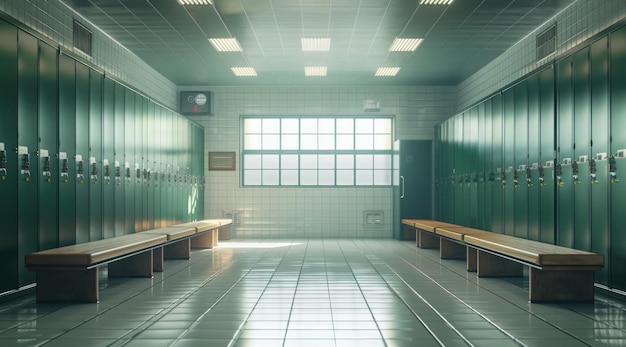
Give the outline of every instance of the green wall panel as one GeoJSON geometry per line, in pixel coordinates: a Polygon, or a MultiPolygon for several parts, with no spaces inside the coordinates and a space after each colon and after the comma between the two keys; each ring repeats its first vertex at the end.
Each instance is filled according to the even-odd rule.
{"type": "Polygon", "coordinates": [[[39,209],[38,228],[39,232],[38,239],[40,250],[50,249],[58,246],[58,203],[58,190],[59,178],[58,174],[59,166],[56,158],[58,147],[58,73],[57,48],[39,42],[39,111],[38,126],[39,132],[39,172],[35,174],[39,181],[39,195],[38,199],[39,209]],[[47,156],[43,155],[47,152],[47,156]]]}
{"type": "Polygon", "coordinates": [[[573,140],[572,136],[573,124],[573,99],[572,76],[572,59],[570,56],[557,64],[558,122],[558,130],[557,139],[558,147],[557,160],[560,165],[560,170],[556,166],[555,171],[557,176],[558,192],[557,196],[558,206],[557,217],[558,215],[558,244],[568,247],[574,247],[573,203],[573,191],[572,168],[571,164],[565,163],[565,159],[572,160],[573,153],[572,148],[573,140]]]}
{"type": "Polygon", "coordinates": [[[89,237],[90,241],[104,239],[103,220],[103,189],[104,185],[103,172],[103,113],[103,75],[93,70],[90,70],[89,79],[90,83],[89,88],[89,150],[87,172],[90,179],[86,180],[89,192],[89,237]]]}
{"type": "Polygon", "coordinates": [[[107,78],[102,78],[102,93],[103,97],[102,104],[102,164],[103,168],[102,175],[102,216],[103,222],[102,226],[103,234],[103,238],[109,238],[115,236],[115,187],[116,189],[115,180],[115,111],[115,85],[113,81],[107,78]]]}
{"type": "Polygon", "coordinates": [[[0,192],[2,196],[0,200],[0,219],[4,222],[0,232],[0,259],[3,265],[3,272],[0,278],[0,293],[17,287],[18,279],[18,225],[17,221],[18,179],[19,168],[17,153],[13,150],[18,146],[17,131],[18,126],[17,87],[17,29],[5,22],[0,20],[0,80],[0,103],[3,109],[2,120],[2,126],[0,126],[0,141],[5,149],[0,149],[0,192]]]}
{"type": "Polygon", "coordinates": [[[89,148],[89,104],[90,68],[77,62],[76,67],[76,162],[77,169],[76,186],[76,243],[81,243],[89,241],[90,237],[89,232],[90,225],[89,220],[89,148]]]}
{"type": "Polygon", "coordinates": [[[39,163],[37,159],[38,141],[38,99],[33,97],[33,93],[38,90],[38,42],[36,38],[18,29],[18,145],[23,149],[18,152],[18,161],[21,171],[18,180],[18,261],[19,287],[33,282],[35,278],[34,273],[27,270],[24,264],[24,255],[38,250],[38,204],[34,203],[38,199],[39,173],[39,163]]]}
{"type": "Polygon", "coordinates": [[[555,192],[556,186],[554,174],[555,136],[555,95],[554,68],[550,67],[540,72],[539,77],[540,116],[539,125],[539,162],[542,172],[538,174],[542,178],[539,183],[540,191],[540,240],[547,243],[556,244],[556,232],[555,223],[556,219],[555,202],[555,192]]]}
{"type": "Polygon", "coordinates": [[[126,109],[125,102],[126,90],[122,85],[115,83],[114,86],[115,117],[114,126],[114,172],[115,179],[114,196],[115,230],[115,235],[117,236],[126,234],[126,209],[125,205],[126,201],[127,176],[130,175],[130,168],[127,169],[126,149],[125,145],[126,137],[126,128],[125,115],[126,109]]]}

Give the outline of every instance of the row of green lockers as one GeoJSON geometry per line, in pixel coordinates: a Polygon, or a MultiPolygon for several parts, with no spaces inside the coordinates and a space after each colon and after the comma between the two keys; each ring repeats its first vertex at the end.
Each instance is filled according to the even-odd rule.
{"type": "Polygon", "coordinates": [[[598,253],[605,255],[605,268],[596,275],[596,283],[618,291],[626,291],[626,157],[626,26],[597,37],[539,71],[535,72],[439,125],[436,130],[437,174],[436,187],[438,191],[437,216],[444,221],[598,253]]]}
{"type": "Polygon", "coordinates": [[[36,276],[24,267],[24,256],[30,252],[106,238],[203,218],[203,129],[197,125],[63,53],[56,47],[4,21],[0,21],[0,173],[0,262],[2,269],[0,280],[0,294],[33,284],[36,276]]]}

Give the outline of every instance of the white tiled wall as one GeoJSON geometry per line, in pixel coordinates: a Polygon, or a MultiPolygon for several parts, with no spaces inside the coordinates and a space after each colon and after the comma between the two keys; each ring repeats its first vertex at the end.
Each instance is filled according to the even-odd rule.
{"type": "MultiPolygon", "coordinates": [[[[233,172],[207,172],[207,188],[205,192],[205,218],[220,217],[225,212],[235,211],[240,212],[242,225],[232,229],[233,237],[392,237],[392,188],[279,188],[239,187],[239,168],[233,172]],[[383,210],[386,224],[379,228],[363,227],[363,213],[370,210],[383,210]]],[[[396,116],[396,139],[432,139],[434,135],[434,125],[449,117],[454,111],[456,88],[449,87],[202,87],[194,86],[183,89],[208,89],[214,93],[214,116],[195,116],[190,118],[205,127],[205,151],[240,151],[240,115],[294,115],[298,116],[343,115],[370,115],[374,113],[363,111],[363,100],[368,99],[381,100],[381,110],[375,114],[396,116]]]]}
{"type": "Polygon", "coordinates": [[[518,79],[542,66],[570,50],[619,21],[626,18],[626,0],[578,0],[518,43],[465,81],[459,85],[459,91],[457,103],[457,112],[461,112],[488,96],[512,83],[518,79]],[[556,54],[543,61],[537,62],[535,47],[537,34],[541,33],[555,22],[557,26],[557,41],[556,54]]]}

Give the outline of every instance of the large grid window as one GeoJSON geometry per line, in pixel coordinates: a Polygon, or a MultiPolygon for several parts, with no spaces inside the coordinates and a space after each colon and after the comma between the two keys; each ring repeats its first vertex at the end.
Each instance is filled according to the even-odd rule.
{"type": "Polygon", "coordinates": [[[242,156],[242,184],[246,186],[390,186],[392,182],[393,117],[242,117],[242,156]]]}

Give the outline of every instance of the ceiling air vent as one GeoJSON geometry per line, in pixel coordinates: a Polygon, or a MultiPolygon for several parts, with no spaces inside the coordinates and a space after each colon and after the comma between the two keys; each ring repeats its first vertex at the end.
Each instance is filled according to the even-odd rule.
{"type": "Polygon", "coordinates": [[[73,45],[75,49],[81,52],[90,57],[92,56],[92,32],[86,27],[80,23],[74,20],[73,25],[73,45]]]}
{"type": "Polygon", "coordinates": [[[536,37],[536,50],[537,60],[543,59],[552,54],[556,51],[556,24],[554,24],[536,37]]]}

